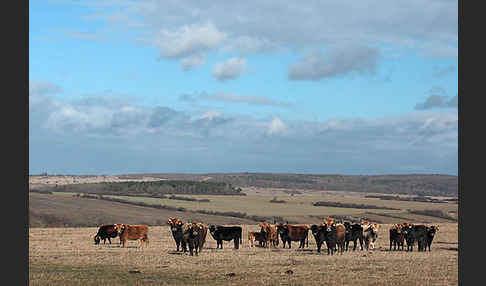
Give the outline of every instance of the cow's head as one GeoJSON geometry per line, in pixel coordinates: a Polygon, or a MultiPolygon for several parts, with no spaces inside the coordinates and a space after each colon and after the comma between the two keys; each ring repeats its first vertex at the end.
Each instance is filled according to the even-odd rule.
{"type": "Polygon", "coordinates": [[[116,224],[115,227],[115,229],[120,236],[126,228],[128,226],[125,224],[116,224]]]}
{"type": "Polygon", "coordinates": [[[191,235],[194,237],[198,236],[202,231],[202,226],[198,223],[192,223],[191,228],[190,226],[191,235]]]}
{"type": "Polygon", "coordinates": [[[288,230],[288,225],[281,223],[280,223],[276,225],[277,232],[281,234],[285,234],[288,233],[289,229],[288,230]]]}
{"type": "Polygon", "coordinates": [[[96,245],[100,243],[100,237],[97,235],[94,236],[94,241],[95,245],[96,245]]]}
{"type": "Polygon", "coordinates": [[[212,236],[213,234],[214,236],[216,229],[217,231],[217,226],[215,225],[210,225],[209,230],[212,236]]]}
{"type": "Polygon", "coordinates": [[[264,222],[263,223],[259,223],[258,225],[261,229],[260,228],[260,232],[264,232],[267,233],[268,231],[268,223],[264,222]]]}
{"type": "Polygon", "coordinates": [[[438,226],[432,226],[428,227],[428,234],[433,237],[435,236],[435,234],[438,230],[438,226]]]}

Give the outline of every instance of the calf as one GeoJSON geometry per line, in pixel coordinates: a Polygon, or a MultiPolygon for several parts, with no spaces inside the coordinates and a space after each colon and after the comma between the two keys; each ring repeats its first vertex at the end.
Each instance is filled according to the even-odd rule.
{"type": "Polygon", "coordinates": [[[138,225],[116,224],[122,246],[123,247],[125,247],[126,241],[129,240],[138,240],[140,239],[141,244],[141,248],[143,248],[144,244],[145,243],[147,247],[149,243],[148,234],[148,226],[146,225],[138,225]]]}
{"type": "Polygon", "coordinates": [[[437,232],[439,231],[439,227],[438,225],[436,226],[431,226],[427,228],[426,246],[426,247],[425,251],[427,248],[427,246],[430,253],[430,247],[436,233],[437,232]]]}
{"type": "Polygon", "coordinates": [[[171,232],[176,244],[177,250],[178,252],[181,245],[181,251],[186,248],[185,242],[183,238],[183,222],[176,218],[169,218],[168,221],[168,225],[170,226],[171,232]]]}
{"type": "Polygon", "coordinates": [[[254,247],[254,242],[257,241],[259,242],[259,246],[263,246],[264,241],[266,240],[265,233],[259,232],[248,232],[248,239],[249,247],[254,247]]]}
{"type": "Polygon", "coordinates": [[[403,232],[402,231],[403,225],[399,224],[395,224],[390,227],[389,232],[390,246],[389,251],[391,251],[392,249],[392,244],[393,246],[393,250],[397,249],[397,245],[398,246],[398,250],[400,250],[400,246],[402,251],[404,247],[404,241],[405,237],[403,232]]]}
{"type": "Polygon", "coordinates": [[[261,231],[259,232],[265,233],[265,236],[264,247],[269,247],[269,245],[276,247],[279,243],[278,239],[278,235],[276,227],[266,222],[264,222],[259,224],[260,228],[261,226],[261,231]]]}
{"type": "Polygon", "coordinates": [[[94,237],[94,241],[95,245],[99,244],[101,239],[103,239],[105,245],[106,239],[108,239],[110,244],[111,244],[111,238],[114,238],[118,236],[118,232],[115,224],[104,224],[99,227],[97,234],[94,237]]]}
{"type": "Polygon", "coordinates": [[[238,226],[225,226],[217,225],[219,226],[211,225],[209,229],[210,233],[212,236],[217,242],[217,247],[218,249],[220,245],[222,250],[223,246],[223,240],[225,241],[229,241],[233,240],[235,249],[239,249],[239,244],[242,243],[242,228],[238,226]]]}
{"type": "Polygon", "coordinates": [[[345,246],[345,250],[348,251],[349,243],[351,241],[353,241],[353,251],[357,250],[356,249],[357,244],[357,240],[359,240],[360,246],[360,250],[363,250],[363,227],[359,224],[358,223],[352,224],[349,222],[344,222],[344,225],[346,229],[345,241],[346,245],[345,246]]]}
{"type": "Polygon", "coordinates": [[[283,242],[283,248],[285,248],[285,244],[288,243],[290,249],[291,247],[291,241],[300,241],[299,249],[300,248],[304,248],[306,242],[307,240],[307,248],[308,246],[308,235],[309,227],[302,225],[294,226],[294,225],[279,223],[276,227],[278,233],[283,242]]]}

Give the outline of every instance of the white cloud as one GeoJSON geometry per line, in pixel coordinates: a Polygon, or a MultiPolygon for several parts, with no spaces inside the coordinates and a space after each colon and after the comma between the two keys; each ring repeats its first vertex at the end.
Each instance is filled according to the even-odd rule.
{"type": "Polygon", "coordinates": [[[215,64],[212,70],[212,75],[219,80],[223,81],[237,78],[245,69],[247,65],[247,61],[242,58],[231,58],[223,62],[219,62],[215,64]]]}
{"type": "Polygon", "coordinates": [[[211,23],[205,23],[207,24],[200,25],[194,24],[177,27],[172,30],[166,29],[162,29],[155,35],[154,44],[161,49],[161,56],[169,58],[176,58],[176,59],[199,55],[212,49],[219,47],[226,37],[225,33],[220,31],[211,23]]]}
{"type": "Polygon", "coordinates": [[[284,122],[279,118],[277,117],[273,117],[269,125],[268,130],[268,134],[271,135],[286,135],[288,131],[286,126],[284,122]]]}
{"type": "Polygon", "coordinates": [[[324,57],[322,51],[318,50],[308,53],[298,62],[291,65],[289,69],[288,76],[290,80],[319,80],[324,78],[333,77],[356,73],[365,74],[372,74],[376,72],[377,68],[377,64],[380,53],[377,48],[361,46],[342,46],[329,49],[324,57]]]}
{"type": "Polygon", "coordinates": [[[208,172],[214,170],[202,162],[210,162],[218,171],[236,171],[258,165],[258,171],[272,170],[291,172],[298,170],[313,172],[409,173],[417,170],[439,173],[457,173],[458,121],[457,110],[426,111],[414,112],[399,116],[390,116],[379,118],[352,118],[321,121],[301,121],[284,119],[276,115],[270,119],[259,119],[252,116],[233,115],[210,109],[195,118],[182,111],[163,106],[153,107],[139,105],[136,101],[120,100],[114,97],[100,97],[81,100],[57,100],[52,84],[45,84],[39,88],[31,84],[31,100],[29,104],[29,144],[32,150],[29,154],[33,161],[31,166],[54,167],[65,165],[65,157],[59,155],[59,146],[71,150],[78,150],[71,159],[75,161],[82,161],[96,153],[100,172],[119,167],[119,161],[113,158],[113,150],[120,154],[130,154],[136,151],[136,155],[130,156],[130,171],[137,172],[138,167],[154,166],[150,171],[157,172],[161,166],[171,166],[170,171],[208,172]],[[181,158],[191,158],[191,163],[185,161],[181,166],[181,158]],[[48,155],[52,159],[39,161],[34,158],[44,158],[48,155]],[[418,166],[414,171],[403,166],[418,166]],[[205,150],[199,152],[187,150],[205,150]]]}

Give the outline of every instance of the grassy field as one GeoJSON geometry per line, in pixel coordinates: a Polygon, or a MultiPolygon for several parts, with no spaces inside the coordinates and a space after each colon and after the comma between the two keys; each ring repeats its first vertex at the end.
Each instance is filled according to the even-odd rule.
{"type": "MultiPolygon", "coordinates": [[[[250,194],[246,196],[188,195],[183,196],[201,199],[207,199],[211,202],[200,202],[144,197],[114,196],[104,196],[135,202],[141,202],[153,205],[164,205],[174,207],[182,207],[189,211],[241,212],[251,216],[258,216],[271,218],[279,216],[286,220],[296,223],[316,223],[326,216],[352,216],[356,218],[365,217],[381,223],[394,223],[404,221],[431,222],[450,222],[450,220],[430,216],[411,214],[407,210],[439,210],[453,217],[457,217],[458,203],[431,203],[404,201],[390,201],[373,198],[365,198],[356,194],[326,193],[278,196],[279,201],[284,199],[285,203],[271,203],[275,192],[266,192],[262,191],[258,194],[250,194]],[[313,206],[312,202],[323,201],[362,204],[396,208],[398,210],[345,208],[333,207],[313,206]]],[[[192,218],[206,223],[241,224],[247,224],[255,221],[250,219],[209,215],[191,212],[182,212],[167,210],[158,210],[149,208],[99,200],[73,197],[74,193],[65,193],[41,194],[29,193],[31,217],[31,226],[55,226],[39,221],[41,215],[56,216],[58,220],[65,220],[67,226],[93,226],[110,221],[114,222],[123,221],[130,223],[143,223],[153,225],[163,225],[169,216],[181,216],[185,218],[192,218]]]]}
{"type": "Polygon", "coordinates": [[[150,246],[145,249],[139,249],[139,242],[129,241],[126,248],[120,248],[117,243],[118,239],[114,239],[115,244],[93,245],[93,237],[97,231],[97,227],[77,228],[29,228],[29,271],[30,285],[206,285],[246,285],[250,284],[271,285],[458,285],[458,223],[441,223],[439,231],[433,243],[431,252],[388,251],[388,225],[383,225],[380,229],[376,249],[369,251],[351,251],[341,255],[328,256],[326,252],[317,255],[314,238],[310,234],[309,247],[303,251],[296,249],[282,249],[280,245],[277,249],[249,248],[246,239],[247,231],[258,231],[257,224],[243,226],[243,247],[234,251],[230,242],[224,242],[224,249],[216,249],[216,241],[208,234],[204,250],[198,257],[175,253],[175,244],[167,226],[151,226],[149,232],[150,246]]]}

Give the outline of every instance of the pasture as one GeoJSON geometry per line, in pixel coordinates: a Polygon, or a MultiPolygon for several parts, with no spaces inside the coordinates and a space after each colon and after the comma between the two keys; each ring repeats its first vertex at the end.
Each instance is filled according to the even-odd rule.
{"type": "Polygon", "coordinates": [[[149,235],[150,244],[148,248],[140,249],[140,241],[129,241],[126,248],[119,248],[118,237],[112,240],[113,244],[94,245],[93,238],[97,231],[98,227],[62,228],[29,228],[29,276],[31,285],[246,285],[250,284],[273,285],[458,285],[458,223],[439,223],[440,229],[433,243],[431,252],[422,252],[388,251],[389,243],[388,224],[382,225],[379,230],[379,236],[374,250],[366,251],[349,251],[341,255],[328,256],[326,250],[317,255],[314,238],[309,232],[309,248],[298,250],[296,242],[292,244],[293,249],[271,248],[248,248],[247,231],[259,231],[256,223],[252,225],[243,225],[243,246],[238,250],[234,250],[231,242],[224,242],[224,249],[216,249],[216,242],[208,232],[205,247],[199,256],[177,253],[175,249],[175,244],[168,226],[150,226],[149,235]]]}
{"type": "MultiPolygon", "coordinates": [[[[260,189],[259,193],[251,192],[246,196],[202,195],[182,195],[185,197],[210,200],[207,202],[187,201],[159,198],[110,195],[104,197],[124,200],[136,203],[143,203],[151,205],[162,205],[174,207],[181,207],[187,210],[198,211],[233,212],[239,212],[251,215],[271,218],[280,216],[293,223],[317,223],[327,216],[343,216],[364,217],[383,223],[393,223],[397,221],[436,222],[450,222],[450,220],[435,217],[412,214],[408,210],[439,210],[452,217],[457,219],[458,203],[436,203],[403,201],[383,200],[375,198],[366,198],[361,194],[341,192],[321,192],[300,190],[302,194],[291,196],[278,190],[270,189],[260,189]],[[353,204],[375,205],[379,209],[365,209],[342,207],[325,207],[312,205],[312,202],[323,201],[353,204]],[[273,203],[269,202],[276,197],[286,203],[273,203]],[[394,208],[395,210],[382,209],[378,207],[385,207],[394,208]]],[[[68,198],[72,197],[75,193],[63,192],[57,192],[49,197],[68,198]]]]}

